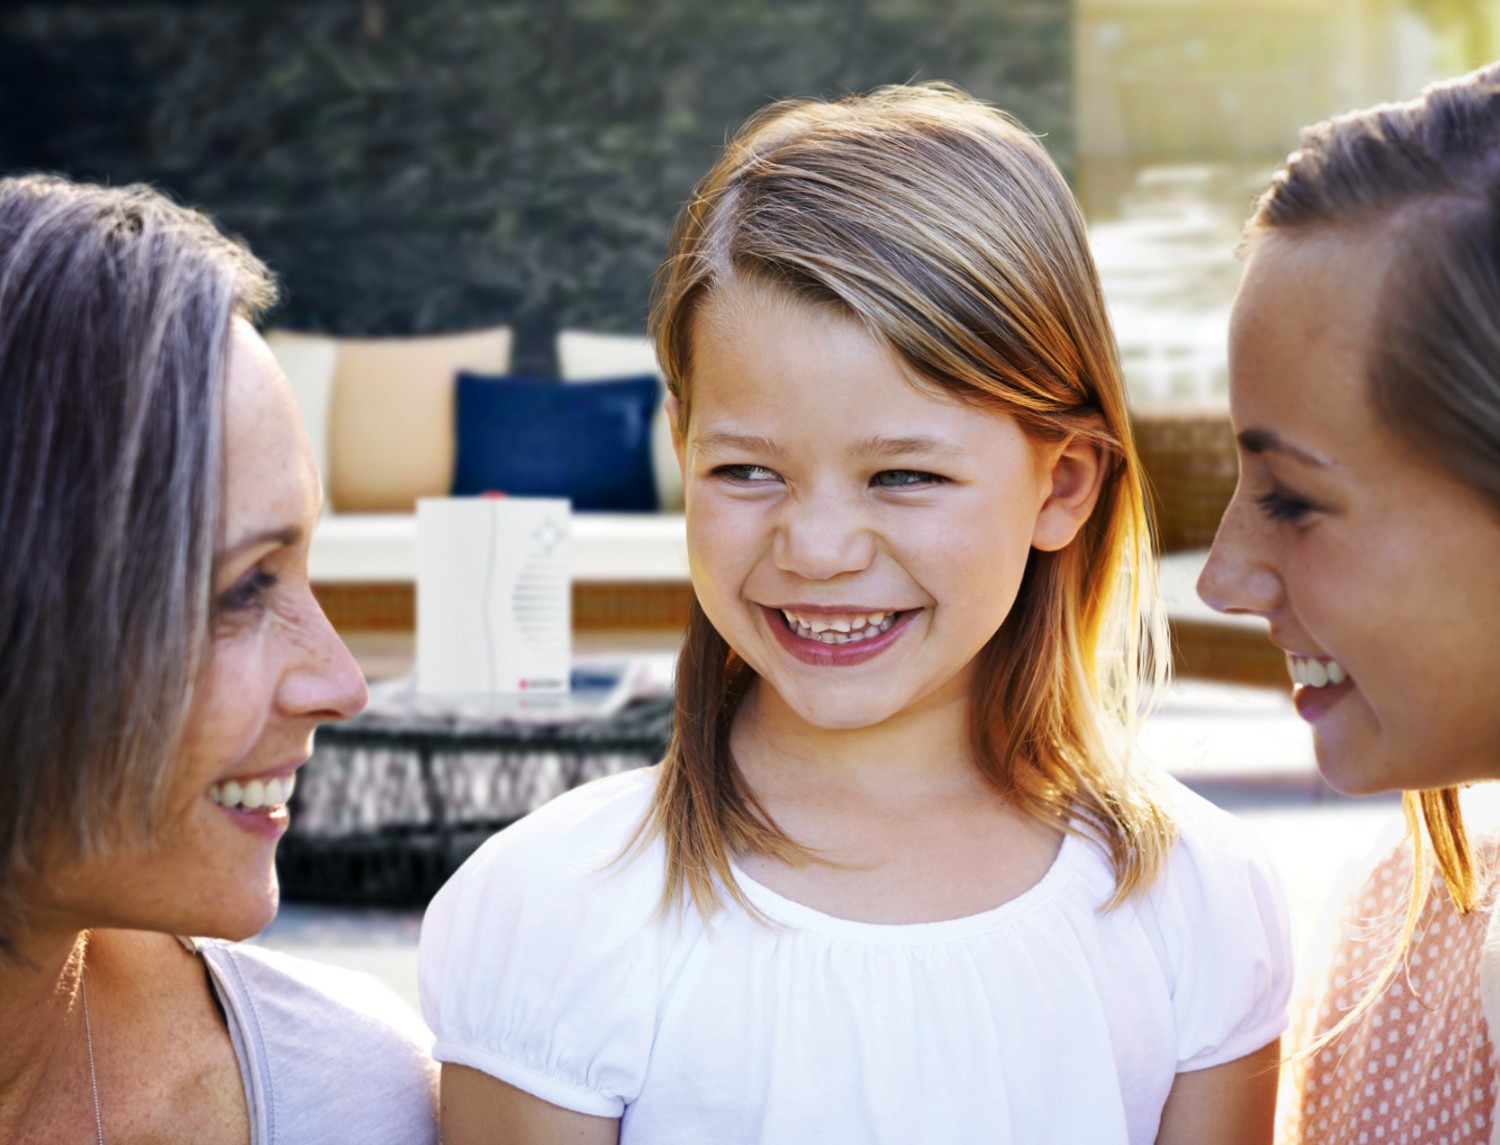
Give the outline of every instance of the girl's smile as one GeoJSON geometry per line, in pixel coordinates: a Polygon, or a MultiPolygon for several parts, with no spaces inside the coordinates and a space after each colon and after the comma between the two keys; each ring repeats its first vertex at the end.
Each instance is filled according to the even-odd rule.
{"type": "Polygon", "coordinates": [[[837,667],[864,663],[890,648],[906,631],[919,610],[853,608],[845,606],[830,608],[803,605],[766,609],[770,626],[790,652],[805,663],[837,667]]]}

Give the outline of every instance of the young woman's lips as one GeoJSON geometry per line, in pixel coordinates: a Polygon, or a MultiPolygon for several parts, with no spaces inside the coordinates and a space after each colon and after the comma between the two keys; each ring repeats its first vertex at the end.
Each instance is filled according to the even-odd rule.
{"type": "Polygon", "coordinates": [[[1354,690],[1353,679],[1346,679],[1337,685],[1328,685],[1317,687],[1305,684],[1295,684],[1293,690],[1294,704],[1300,717],[1309,722],[1315,722],[1354,690]]]}
{"type": "Polygon", "coordinates": [[[864,663],[880,655],[898,640],[921,609],[900,611],[889,629],[879,635],[843,644],[830,644],[800,636],[789,627],[781,609],[762,606],[766,622],[784,648],[799,661],[819,667],[850,667],[864,663]]]}

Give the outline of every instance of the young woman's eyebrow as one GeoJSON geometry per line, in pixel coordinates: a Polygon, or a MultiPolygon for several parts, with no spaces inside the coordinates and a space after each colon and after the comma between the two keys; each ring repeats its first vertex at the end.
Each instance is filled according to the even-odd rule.
{"type": "Polygon", "coordinates": [[[1257,454],[1269,452],[1283,454],[1310,465],[1326,468],[1333,466],[1331,460],[1316,453],[1288,442],[1273,430],[1259,428],[1251,428],[1238,433],[1237,439],[1241,447],[1248,453],[1257,454]]]}

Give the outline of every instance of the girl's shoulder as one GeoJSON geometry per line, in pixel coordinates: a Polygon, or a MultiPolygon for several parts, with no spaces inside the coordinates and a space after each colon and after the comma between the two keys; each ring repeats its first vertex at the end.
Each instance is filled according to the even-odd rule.
{"type": "Polygon", "coordinates": [[[1279,906],[1283,892],[1275,865],[1259,835],[1248,824],[1177,781],[1168,777],[1159,782],[1159,798],[1176,826],[1176,837],[1163,870],[1147,894],[1159,901],[1166,897],[1198,897],[1239,896],[1248,891],[1272,897],[1279,906]]]}
{"type": "Polygon", "coordinates": [[[678,927],[659,910],[665,868],[660,840],[638,840],[657,781],[654,767],[600,779],[564,794],[487,841],[434,897],[423,921],[417,969],[423,1014],[436,1037],[435,1058],[483,1071],[566,1108],[599,1116],[619,1116],[625,1097],[639,1085],[639,1063],[648,1056],[662,982],[670,976],[678,927]]]}
{"type": "Polygon", "coordinates": [[[423,953],[440,931],[473,929],[496,931],[515,922],[509,915],[525,911],[529,926],[552,926],[603,925],[603,914],[615,914],[635,926],[654,909],[662,889],[663,865],[661,844],[643,832],[657,780],[656,767],[636,769],[599,779],[568,791],[491,837],[466,861],[433,898],[423,922],[423,953]]]}
{"type": "Polygon", "coordinates": [[[1128,907],[1128,916],[1138,921],[1170,993],[1177,1030],[1180,1068],[1189,1069],[1219,1064],[1260,1048],[1281,1034],[1286,1025],[1293,978],[1290,927],[1279,874],[1259,838],[1249,826],[1173,780],[1162,785],[1161,798],[1176,823],[1177,838],[1154,884],[1128,907]]]}
{"type": "Polygon", "coordinates": [[[550,873],[562,878],[588,871],[590,858],[611,859],[631,842],[648,813],[656,787],[658,768],[635,768],[589,782],[565,792],[489,838],[462,866],[454,879],[477,879],[516,863],[524,864],[540,876],[550,873]]]}

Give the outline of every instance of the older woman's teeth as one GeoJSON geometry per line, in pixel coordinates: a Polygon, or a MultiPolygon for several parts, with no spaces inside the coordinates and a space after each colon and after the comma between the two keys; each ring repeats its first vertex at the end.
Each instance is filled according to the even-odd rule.
{"type": "Polygon", "coordinates": [[[226,807],[252,811],[270,811],[280,808],[290,799],[295,786],[295,774],[289,774],[283,777],[267,779],[251,779],[242,784],[233,780],[212,784],[209,789],[209,796],[216,803],[226,807]]]}
{"type": "Polygon", "coordinates": [[[1287,659],[1288,671],[1294,683],[1305,686],[1318,688],[1342,684],[1348,677],[1347,673],[1336,661],[1288,655],[1287,659]]]}
{"type": "Polygon", "coordinates": [[[806,616],[782,609],[783,615],[788,625],[798,636],[828,644],[844,644],[873,638],[890,629],[899,614],[895,612],[877,612],[860,614],[829,615],[825,614],[806,616]]]}

